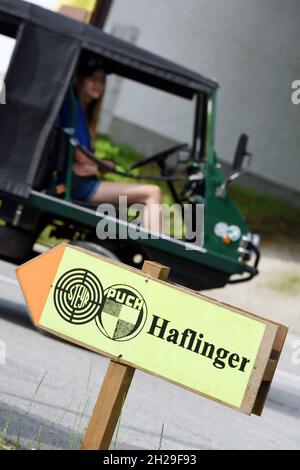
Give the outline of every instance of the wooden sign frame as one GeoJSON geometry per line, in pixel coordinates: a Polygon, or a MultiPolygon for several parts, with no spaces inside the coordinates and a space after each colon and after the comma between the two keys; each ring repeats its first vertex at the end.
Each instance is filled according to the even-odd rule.
{"type": "MultiPolygon", "coordinates": [[[[240,408],[235,406],[157,374],[150,370],[146,370],[141,367],[126,361],[124,357],[116,357],[103,350],[93,347],[44,326],[38,325],[43,329],[66,340],[111,358],[111,362],[106,375],[89,425],[82,445],[82,449],[103,449],[108,448],[125,398],[134,374],[135,368],[159,377],[181,387],[248,415],[252,413],[258,415],[262,413],[283,346],[288,331],[287,327],[272,321],[264,319],[241,309],[236,308],[175,284],[169,283],[172,289],[200,298],[211,304],[223,307],[239,314],[265,324],[265,330],[240,408]]],[[[146,282],[153,280],[153,282],[166,284],[167,279],[170,271],[168,267],[163,266],[157,263],[145,262],[142,272],[136,269],[78,247],[69,247],[75,250],[116,266],[144,277],[146,282]]],[[[24,289],[24,294],[26,299],[28,284],[25,278],[28,272],[32,272],[32,268],[37,269],[39,259],[34,259],[17,269],[17,274],[21,285],[24,289]]],[[[53,250],[57,250],[55,255],[57,259],[59,250],[63,251],[69,245],[63,244],[53,250]]],[[[42,263],[45,267],[46,257],[49,252],[40,256],[40,262],[45,257],[42,263]]]]}

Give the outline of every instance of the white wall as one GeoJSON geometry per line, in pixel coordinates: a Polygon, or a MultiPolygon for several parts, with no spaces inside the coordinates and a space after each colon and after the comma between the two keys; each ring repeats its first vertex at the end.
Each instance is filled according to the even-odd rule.
{"type": "Polygon", "coordinates": [[[10,60],[14,47],[15,41],[0,34],[0,78],[4,77],[6,73],[10,60]]]}
{"type": "MultiPolygon", "coordinates": [[[[300,78],[300,0],[183,0],[115,0],[106,28],[108,32],[123,27],[127,28],[136,27],[139,31],[136,43],[140,46],[180,63],[218,80],[221,85],[217,129],[217,149],[221,158],[227,162],[231,162],[238,135],[245,130],[250,136],[250,146],[254,156],[251,172],[299,192],[300,160],[300,106],[291,105],[291,82],[300,78]]],[[[179,141],[185,141],[190,138],[192,126],[192,107],[190,102],[128,82],[121,87],[115,107],[116,117],[147,129],[164,137],[179,141]]],[[[13,46],[12,42],[0,37],[0,77],[5,72],[13,46]]],[[[47,8],[53,8],[57,0],[35,0],[31,2],[47,8]]]]}
{"type": "MultiPolygon", "coordinates": [[[[54,9],[55,5],[57,4],[57,0],[30,0],[30,3],[41,6],[42,7],[49,9],[54,9]]],[[[26,0],[21,0],[24,1],[26,0]]]]}
{"type": "MultiPolygon", "coordinates": [[[[183,0],[115,0],[106,28],[109,33],[116,24],[139,27],[138,45],[189,67],[218,80],[221,86],[218,105],[217,148],[221,158],[228,162],[232,160],[234,150],[239,134],[245,131],[251,136],[250,145],[254,158],[251,172],[299,192],[300,162],[300,108],[291,104],[291,82],[300,77],[300,0],[183,0]]],[[[115,112],[117,117],[146,128],[154,132],[179,141],[184,141],[189,133],[191,124],[190,108],[187,101],[170,99],[167,94],[157,93],[128,83],[123,86],[115,112]]]]}
{"type": "MultiPolygon", "coordinates": [[[[4,76],[7,70],[9,63],[14,47],[15,41],[9,38],[0,35],[0,77],[4,76]]],[[[31,0],[30,3],[38,5],[42,7],[50,9],[54,8],[54,7],[57,2],[56,0],[31,0]]]]}

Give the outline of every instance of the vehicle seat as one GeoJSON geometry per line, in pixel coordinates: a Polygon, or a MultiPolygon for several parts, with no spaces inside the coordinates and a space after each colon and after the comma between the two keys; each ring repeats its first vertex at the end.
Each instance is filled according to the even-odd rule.
{"type": "Polygon", "coordinates": [[[35,178],[33,186],[35,190],[40,191],[46,190],[50,194],[55,193],[55,177],[57,177],[64,172],[67,160],[67,144],[65,136],[62,132],[54,128],[50,133],[44,149],[43,153],[35,178]]]}
{"type": "MultiPolygon", "coordinates": [[[[45,191],[49,194],[57,197],[63,200],[64,194],[57,195],[55,179],[60,175],[64,174],[67,163],[67,142],[64,133],[60,131],[61,130],[53,128],[46,143],[42,158],[35,177],[34,189],[38,191],[45,191]]],[[[85,208],[95,211],[99,205],[99,204],[88,201],[73,200],[72,203],[85,208]]],[[[115,204],[116,216],[119,217],[119,208],[115,204]]]]}

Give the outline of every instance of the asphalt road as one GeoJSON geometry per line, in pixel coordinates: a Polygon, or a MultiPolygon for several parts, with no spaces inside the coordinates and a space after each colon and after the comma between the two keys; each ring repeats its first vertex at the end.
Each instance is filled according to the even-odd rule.
{"type": "MultiPolygon", "coordinates": [[[[0,432],[7,428],[8,438],[26,447],[60,449],[77,448],[93,407],[109,360],[93,353],[42,334],[34,329],[30,323],[22,297],[14,276],[14,266],[0,262],[0,343],[0,432]],[[4,361],[4,345],[6,349],[6,360],[4,361]]],[[[262,418],[245,416],[178,387],[144,373],[136,371],[122,414],[118,432],[112,444],[118,449],[158,449],[161,441],[162,449],[300,449],[300,365],[293,364],[291,359],[297,337],[290,333],[262,418]]]]}

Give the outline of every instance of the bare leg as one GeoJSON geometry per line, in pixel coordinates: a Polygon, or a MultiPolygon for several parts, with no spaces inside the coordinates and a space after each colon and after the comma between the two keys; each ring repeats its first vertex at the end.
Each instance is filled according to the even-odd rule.
{"type": "Polygon", "coordinates": [[[160,187],[156,185],[142,184],[141,185],[112,182],[102,181],[100,186],[95,195],[92,197],[91,202],[96,203],[106,203],[119,204],[119,196],[127,196],[128,200],[128,204],[133,204],[137,203],[144,204],[144,226],[146,229],[161,233],[162,229],[161,214],[159,206],[162,202],[162,195],[160,187]]]}

